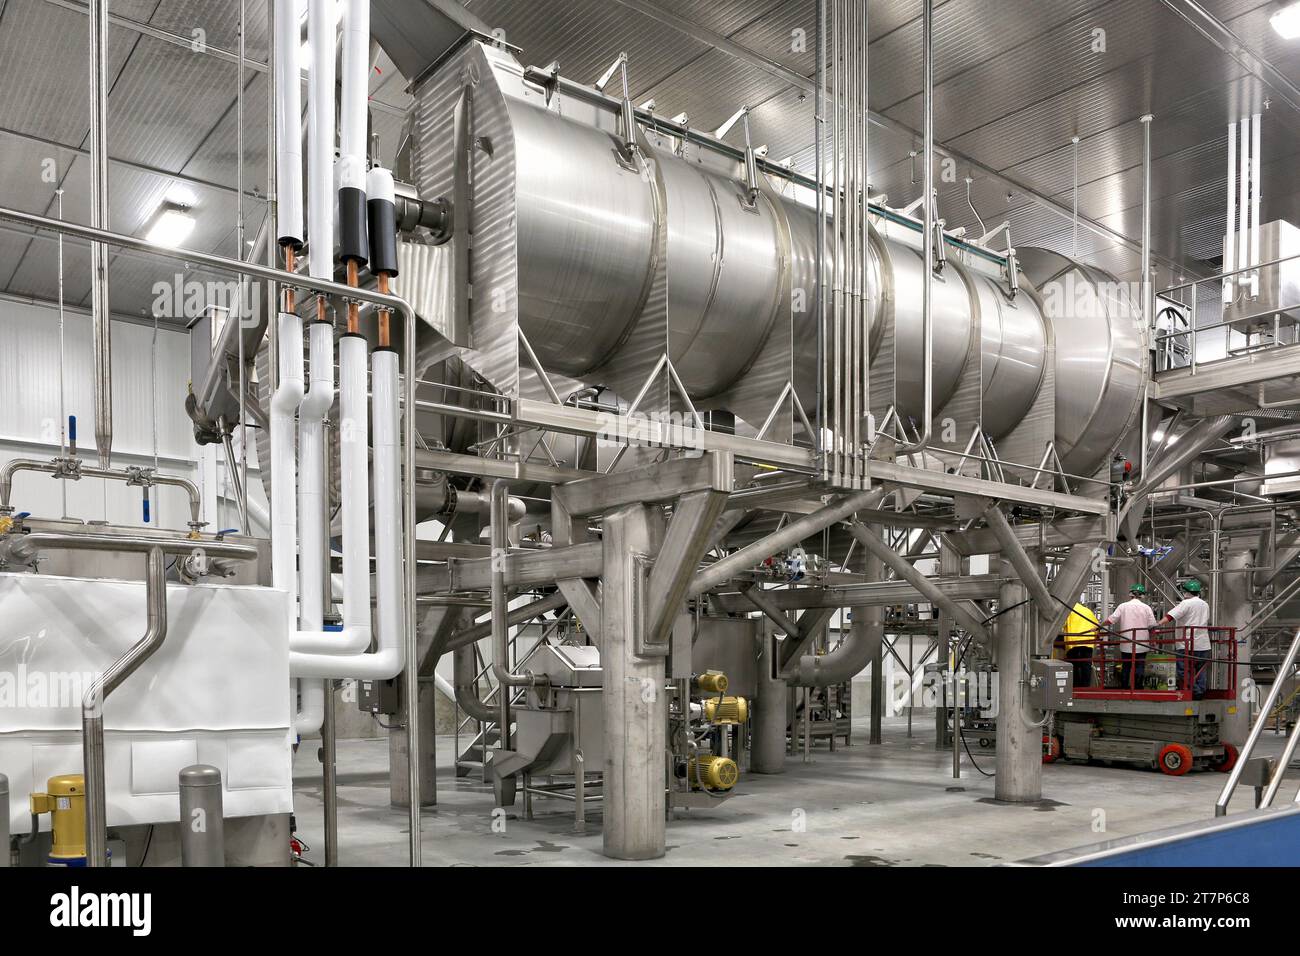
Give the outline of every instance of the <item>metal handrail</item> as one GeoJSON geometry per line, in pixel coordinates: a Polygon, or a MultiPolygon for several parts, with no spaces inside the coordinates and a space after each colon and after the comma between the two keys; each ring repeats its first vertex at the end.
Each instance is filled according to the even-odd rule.
{"type": "Polygon", "coordinates": [[[1294,254],[1238,268],[1230,271],[1169,287],[1158,293],[1162,297],[1167,297],[1169,293],[1177,292],[1200,285],[1275,266],[1296,259],[1300,259],[1300,254],[1294,254]]]}
{"type": "MultiPolygon", "coordinates": [[[[1244,771],[1245,765],[1251,756],[1262,734],[1269,717],[1281,693],[1285,675],[1289,675],[1294,668],[1300,649],[1300,630],[1297,630],[1284,661],[1278,672],[1278,677],[1272,685],[1268,698],[1262,707],[1238,758],[1215,804],[1215,816],[1226,815],[1228,805],[1244,771]]],[[[1300,732],[1293,731],[1286,748],[1286,758],[1280,761],[1275,769],[1266,794],[1260,806],[1265,807],[1269,806],[1279,786],[1297,742],[1300,738],[1300,732]]]]}

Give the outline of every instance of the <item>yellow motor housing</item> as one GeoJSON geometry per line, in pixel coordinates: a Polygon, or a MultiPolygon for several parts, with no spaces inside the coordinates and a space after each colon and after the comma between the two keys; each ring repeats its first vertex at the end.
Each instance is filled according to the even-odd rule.
{"type": "Polygon", "coordinates": [[[746,698],[737,696],[727,696],[719,698],[705,698],[702,703],[704,716],[709,723],[720,725],[742,724],[747,720],[748,712],[748,706],[746,698]]]}
{"type": "Polygon", "coordinates": [[[718,671],[707,671],[695,677],[695,683],[698,691],[702,694],[718,694],[725,693],[729,686],[729,681],[725,673],[718,671]]]}
{"type": "Polygon", "coordinates": [[[35,815],[51,813],[52,843],[49,861],[56,864],[84,861],[86,854],[85,823],[85,790],[83,774],[66,774],[48,778],[46,793],[32,793],[29,798],[31,813],[35,815]]]}
{"type": "Polygon", "coordinates": [[[704,755],[690,759],[688,767],[689,778],[693,789],[730,790],[738,782],[739,772],[737,764],[731,758],[715,755],[704,755]]]}

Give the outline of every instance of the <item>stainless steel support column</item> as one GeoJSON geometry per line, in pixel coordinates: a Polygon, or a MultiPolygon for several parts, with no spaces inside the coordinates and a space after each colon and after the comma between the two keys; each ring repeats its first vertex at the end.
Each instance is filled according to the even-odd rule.
{"type": "MultiPolygon", "coordinates": [[[[107,129],[107,64],[106,41],[108,25],[108,0],[89,0],[89,99],[90,103],[89,152],[91,172],[91,228],[107,230],[109,225],[107,129]]],[[[111,467],[112,423],[111,321],[109,287],[109,251],[107,245],[96,242],[91,245],[91,295],[95,433],[100,465],[105,468],[111,467]]]]}
{"type": "Polygon", "coordinates": [[[183,867],[225,867],[225,860],[222,782],[220,771],[209,765],[198,764],[183,768],[179,774],[179,785],[181,858],[183,867]]]}
{"type": "Polygon", "coordinates": [[[322,801],[325,867],[334,867],[338,865],[337,790],[336,710],[337,706],[336,690],[332,679],[326,679],[323,718],[321,729],[320,759],[322,764],[322,801]]]}
{"type": "MultiPolygon", "coordinates": [[[[879,745],[882,741],[882,725],[885,701],[884,666],[884,637],[881,620],[864,624],[869,630],[869,639],[873,645],[871,661],[871,701],[869,743],[879,745]]],[[[855,618],[859,615],[867,617],[883,618],[883,606],[874,605],[869,607],[852,609],[855,618]]]]}
{"type": "Polygon", "coordinates": [[[603,522],[604,578],[602,609],[602,645],[604,730],[605,738],[603,853],[610,858],[634,860],[663,857],[665,850],[667,695],[665,689],[665,657],[638,655],[638,645],[645,630],[646,561],[651,545],[650,511],[638,503],[604,515],[603,522]]]}
{"type": "MultiPolygon", "coordinates": [[[[1254,562],[1254,553],[1249,550],[1228,551],[1224,559],[1224,573],[1217,575],[1213,585],[1220,604],[1219,614],[1211,618],[1212,624],[1238,628],[1239,635],[1251,617],[1252,573],[1247,570],[1254,562]]],[[[1241,681],[1251,675],[1250,663],[1252,639],[1248,637],[1237,647],[1237,685],[1238,697],[1236,713],[1228,713],[1224,719],[1222,738],[1240,748],[1247,737],[1253,717],[1254,702],[1243,699],[1241,681]]]]}
{"type": "Polygon", "coordinates": [[[788,683],[778,677],[780,644],[776,642],[772,627],[767,621],[759,621],[757,634],[758,654],[757,697],[754,706],[750,755],[750,770],[755,773],[774,774],[783,772],[786,752],[788,683]]]}
{"type": "Polygon", "coordinates": [[[999,687],[997,728],[995,798],[1010,802],[1035,802],[1041,799],[1042,730],[1034,726],[1025,712],[1029,650],[1036,631],[1036,615],[1031,604],[1023,604],[1028,598],[1027,589],[1020,582],[1009,582],[1002,587],[999,598],[999,609],[1021,605],[1000,615],[993,624],[999,687]]]}

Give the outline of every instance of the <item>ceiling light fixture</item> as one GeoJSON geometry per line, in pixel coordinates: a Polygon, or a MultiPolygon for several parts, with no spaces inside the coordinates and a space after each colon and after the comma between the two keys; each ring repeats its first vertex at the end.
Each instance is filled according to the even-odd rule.
{"type": "Polygon", "coordinates": [[[188,206],[172,202],[164,202],[146,226],[146,242],[173,249],[180,248],[193,231],[196,221],[188,206]]]}
{"type": "Polygon", "coordinates": [[[1289,40],[1300,38],[1300,2],[1293,2],[1282,8],[1271,16],[1269,21],[1273,29],[1283,38],[1289,40]]]}

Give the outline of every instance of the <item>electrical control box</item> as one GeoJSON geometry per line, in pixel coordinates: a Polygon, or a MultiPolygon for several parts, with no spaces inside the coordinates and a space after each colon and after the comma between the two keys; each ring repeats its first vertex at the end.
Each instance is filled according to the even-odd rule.
{"type": "Polygon", "coordinates": [[[396,679],[375,681],[357,680],[357,701],[359,710],[377,716],[393,716],[398,714],[400,710],[399,692],[396,679]]]}
{"type": "Polygon", "coordinates": [[[1030,674],[1028,700],[1030,706],[1040,710],[1055,711],[1070,708],[1073,704],[1073,666],[1068,662],[1051,659],[1035,659],[1030,662],[1030,674]]]}

